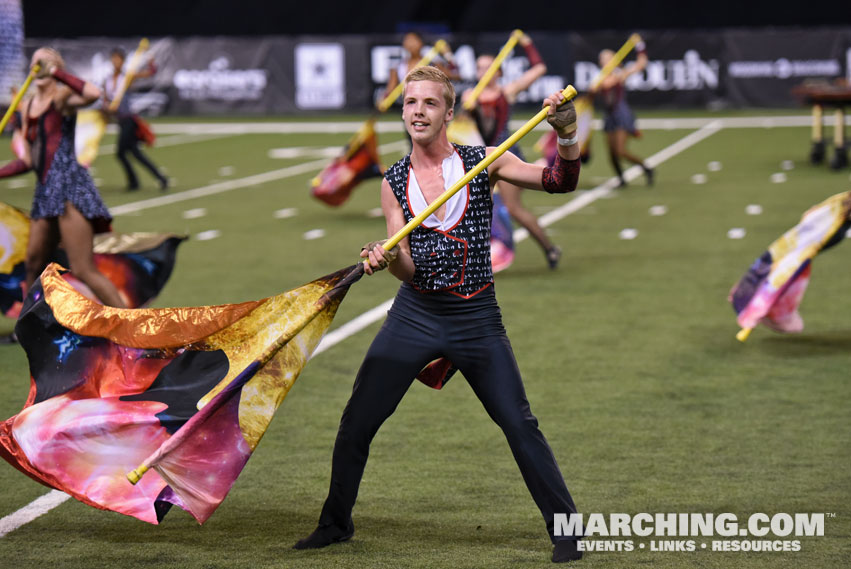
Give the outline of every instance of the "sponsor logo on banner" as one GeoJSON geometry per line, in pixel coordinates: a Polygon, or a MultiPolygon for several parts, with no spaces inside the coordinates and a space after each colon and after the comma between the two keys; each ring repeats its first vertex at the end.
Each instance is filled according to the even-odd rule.
{"type": "Polygon", "coordinates": [[[728,64],[727,71],[730,77],[746,79],[755,78],[771,78],[784,79],[796,77],[833,77],[841,74],[841,62],[835,59],[813,60],[791,60],[783,58],[771,61],[733,61],[728,64]]]}
{"type": "MultiPolygon", "coordinates": [[[[719,82],[720,63],[715,59],[703,60],[697,50],[688,50],[684,54],[682,59],[666,60],[650,60],[643,72],[634,74],[627,79],[626,84],[627,89],[638,91],[691,91],[707,89],[717,89],[719,82]]],[[[575,65],[575,85],[579,91],[587,91],[601,68],[595,63],[586,61],[578,61],[575,65]]]]}
{"type": "Polygon", "coordinates": [[[327,44],[301,44],[295,47],[295,65],[296,105],[303,109],[333,109],[342,108],[345,103],[345,53],[343,45],[338,43],[327,44]]]}
{"type": "Polygon", "coordinates": [[[179,98],[186,100],[221,100],[225,101],[258,100],[263,96],[267,82],[267,71],[263,69],[230,69],[230,59],[226,56],[220,56],[210,62],[207,69],[181,69],[175,72],[173,79],[173,85],[177,88],[179,98]]]}
{"type": "MultiPolygon", "coordinates": [[[[398,67],[402,61],[403,51],[400,46],[373,46],[371,53],[371,79],[376,85],[375,100],[379,100],[384,93],[384,87],[389,79],[390,70],[398,67]]],[[[472,45],[463,44],[456,47],[453,52],[453,56],[460,80],[455,86],[460,94],[465,88],[471,88],[477,83],[476,72],[476,53],[472,45]]],[[[559,75],[545,75],[537,80],[525,91],[518,94],[517,103],[539,102],[554,92],[562,90],[566,84],[564,76],[559,75]]],[[[503,86],[517,79],[529,68],[528,59],[524,56],[513,56],[505,59],[502,65],[503,77],[498,80],[503,86]]],[[[426,46],[421,53],[425,54],[431,46],[426,46]]]]}

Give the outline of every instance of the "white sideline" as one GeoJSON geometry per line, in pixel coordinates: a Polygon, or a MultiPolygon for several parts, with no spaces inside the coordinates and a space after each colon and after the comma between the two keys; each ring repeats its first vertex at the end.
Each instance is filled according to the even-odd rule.
{"type": "MultiPolygon", "coordinates": [[[[116,206],[110,209],[110,213],[115,216],[137,212],[143,210],[221,193],[241,188],[264,183],[315,171],[330,163],[331,159],[325,158],[237,179],[220,182],[201,187],[139,201],[116,206]]],[[[407,142],[403,140],[379,146],[378,150],[381,155],[407,148],[407,142]]]]}
{"type": "MultiPolygon", "coordinates": [[[[363,121],[317,122],[256,122],[188,123],[168,122],[154,124],[157,133],[166,134],[306,134],[310,133],[331,134],[355,133],[363,126],[363,121]]],[[[638,118],[638,128],[646,130],[697,129],[718,121],[723,128],[762,128],[785,127],[805,127],[811,125],[812,119],[810,115],[768,115],[762,116],[713,118],[638,118]]],[[[389,132],[400,133],[404,130],[401,120],[383,120],[375,123],[376,132],[389,132]]],[[[513,120],[508,124],[511,131],[519,128],[526,122],[521,120],[513,120]]],[[[596,130],[602,129],[602,122],[598,118],[593,124],[596,130]]],[[[833,117],[825,119],[825,125],[833,126],[835,121],[833,117]]],[[[535,130],[545,130],[550,128],[543,122],[535,130]]],[[[846,125],[851,125],[851,115],[846,118],[846,125]]]]}
{"type": "MultiPolygon", "coordinates": [[[[367,311],[325,335],[313,354],[314,357],[385,317],[394,299],[389,299],[379,305],[367,311]]],[[[67,500],[70,496],[54,489],[26,506],[0,520],[0,538],[40,516],[67,500]]],[[[591,190],[582,193],[572,200],[541,217],[539,221],[542,226],[547,226],[612,193],[618,182],[617,178],[612,178],[591,190]]],[[[646,160],[649,166],[656,166],[689,148],[722,129],[721,121],[713,121],[653,155],[646,160]]],[[[628,182],[642,174],[641,167],[635,166],[623,173],[628,182]]],[[[520,229],[514,232],[514,239],[519,242],[529,236],[525,229],[520,229]]],[[[407,145],[406,140],[400,143],[407,145]]]]}
{"type": "MultiPolygon", "coordinates": [[[[201,142],[233,136],[231,134],[221,133],[219,134],[177,134],[166,137],[158,138],[156,142],[156,147],[165,147],[188,143],[201,142]]],[[[110,143],[99,146],[98,155],[105,155],[114,153],[117,149],[117,144],[110,143]]]]}

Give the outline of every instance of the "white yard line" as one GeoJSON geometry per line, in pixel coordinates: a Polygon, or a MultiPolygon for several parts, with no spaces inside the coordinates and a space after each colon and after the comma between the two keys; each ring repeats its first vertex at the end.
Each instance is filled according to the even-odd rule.
{"type": "MultiPolygon", "coordinates": [[[[393,302],[392,298],[360,315],[325,335],[313,354],[314,357],[384,318],[393,302]]],[[[69,498],[65,493],[54,490],[0,520],[0,538],[60,505],[69,498]]],[[[542,226],[547,226],[612,193],[618,182],[617,178],[612,178],[591,190],[582,193],[569,202],[541,217],[539,221],[542,226]]],[[[720,121],[713,121],[648,158],[647,163],[651,166],[656,166],[691,147],[722,129],[720,121]]],[[[637,165],[623,173],[628,182],[640,175],[642,171],[637,165]]],[[[527,238],[528,234],[524,228],[514,232],[514,239],[519,242],[527,238]]],[[[275,171],[279,173],[296,167],[275,171]]],[[[407,141],[401,141],[402,145],[407,145],[407,141]]]]}
{"type": "MultiPolygon", "coordinates": [[[[155,145],[157,147],[165,147],[188,143],[203,142],[233,136],[233,134],[227,133],[221,133],[217,134],[178,134],[166,137],[157,138],[155,145]]],[[[114,153],[117,149],[117,144],[111,143],[102,145],[98,148],[98,155],[105,155],[114,153]]]]}
{"type": "MultiPolygon", "coordinates": [[[[237,179],[220,182],[197,188],[121,205],[111,208],[110,213],[115,216],[133,213],[152,208],[217,194],[237,189],[265,183],[315,171],[327,165],[331,160],[327,158],[316,160],[237,179]]],[[[378,151],[383,154],[406,149],[408,145],[407,141],[399,141],[379,146],[378,151]]]]}
{"type": "Polygon", "coordinates": [[[26,506],[0,519],[0,538],[4,536],[25,524],[30,522],[63,503],[71,497],[60,490],[53,490],[34,500],[26,506]]]}
{"type": "MultiPolygon", "coordinates": [[[[274,122],[170,123],[158,123],[154,125],[158,134],[307,134],[311,133],[328,134],[347,134],[357,132],[363,125],[363,121],[327,122],[274,122]]],[[[638,128],[646,130],[694,129],[701,128],[717,121],[723,128],[762,128],[785,127],[806,127],[811,125],[811,115],[762,116],[715,118],[638,118],[638,128]]],[[[376,132],[390,132],[399,133],[404,130],[401,120],[383,120],[375,123],[376,132]]],[[[515,131],[526,122],[522,120],[511,120],[508,127],[515,131]]],[[[826,125],[832,127],[835,123],[833,116],[825,120],[826,125]]],[[[594,120],[594,129],[602,129],[602,121],[594,120]]],[[[544,131],[550,127],[543,123],[536,128],[544,131]]],[[[851,115],[846,118],[846,125],[851,125],[851,115]]]]}

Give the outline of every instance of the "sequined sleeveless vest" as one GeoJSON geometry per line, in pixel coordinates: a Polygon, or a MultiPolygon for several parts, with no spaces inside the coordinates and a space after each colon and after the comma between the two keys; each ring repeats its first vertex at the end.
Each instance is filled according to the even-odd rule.
{"type": "MultiPolygon", "coordinates": [[[[485,170],[472,179],[469,184],[458,192],[455,201],[446,202],[446,214],[442,222],[433,215],[422,225],[414,229],[409,238],[415,269],[412,285],[421,292],[446,291],[468,299],[493,283],[490,249],[490,232],[492,216],[492,200],[487,171],[485,170]]],[[[424,199],[412,194],[411,184],[416,184],[409,155],[386,170],[385,175],[404,214],[406,222],[414,218],[424,207],[424,199]]],[[[485,158],[485,147],[453,145],[465,173],[485,158]]],[[[451,186],[460,176],[454,180],[446,180],[451,186]]]]}

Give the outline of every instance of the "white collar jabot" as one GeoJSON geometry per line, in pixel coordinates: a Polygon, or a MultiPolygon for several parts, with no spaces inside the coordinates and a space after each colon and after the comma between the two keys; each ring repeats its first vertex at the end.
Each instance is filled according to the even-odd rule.
{"type": "MultiPolygon", "coordinates": [[[[460,222],[466,210],[469,199],[469,183],[455,194],[446,203],[445,213],[442,222],[433,212],[423,223],[424,227],[446,231],[450,230],[460,222]]],[[[455,149],[452,154],[442,161],[442,172],[444,183],[444,188],[448,189],[466,174],[463,161],[455,149]]],[[[409,208],[414,216],[425,210],[429,205],[424,196],[415,175],[412,166],[409,172],[407,194],[409,208]]]]}

